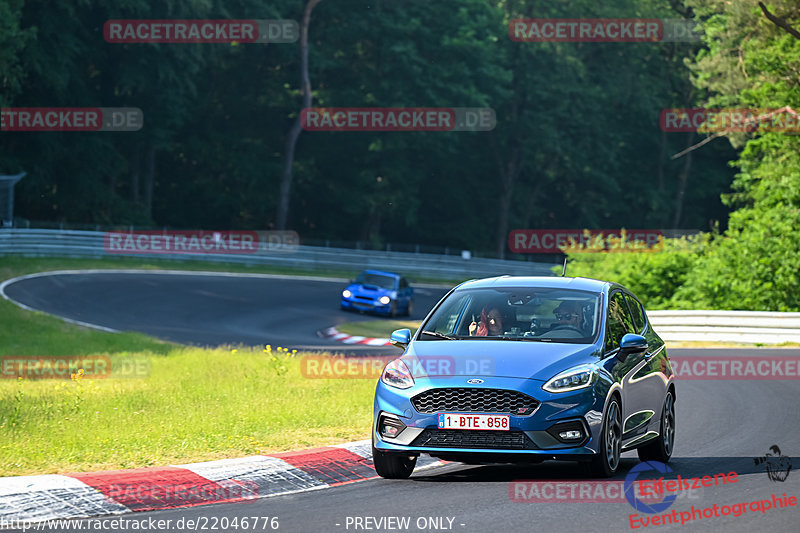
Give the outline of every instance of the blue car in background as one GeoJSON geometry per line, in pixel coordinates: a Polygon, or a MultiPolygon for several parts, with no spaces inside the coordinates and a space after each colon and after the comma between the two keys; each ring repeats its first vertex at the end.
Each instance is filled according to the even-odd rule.
{"type": "Polygon", "coordinates": [[[400,314],[409,315],[413,312],[414,298],[413,289],[405,278],[399,274],[375,270],[365,270],[357,276],[355,280],[342,291],[340,305],[343,310],[367,311],[395,317],[400,314]]]}
{"type": "Polygon", "coordinates": [[[372,434],[374,467],[383,478],[408,478],[420,453],[446,460],[475,464],[554,460],[584,462],[596,477],[610,477],[618,472],[622,452],[636,450],[641,460],[668,462],[674,449],[676,396],[673,372],[663,340],[655,333],[639,300],[620,284],[581,278],[505,276],[466,282],[451,290],[431,312],[414,335],[408,328],[391,333],[392,343],[404,349],[404,354],[385,366],[375,392],[372,434]]]}

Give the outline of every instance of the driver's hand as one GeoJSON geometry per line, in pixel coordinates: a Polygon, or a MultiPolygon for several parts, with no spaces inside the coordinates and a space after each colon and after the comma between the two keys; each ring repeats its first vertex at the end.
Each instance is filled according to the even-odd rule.
{"type": "Polygon", "coordinates": [[[474,320],[469,326],[469,334],[470,336],[474,336],[475,332],[477,329],[477,324],[474,320]]]}

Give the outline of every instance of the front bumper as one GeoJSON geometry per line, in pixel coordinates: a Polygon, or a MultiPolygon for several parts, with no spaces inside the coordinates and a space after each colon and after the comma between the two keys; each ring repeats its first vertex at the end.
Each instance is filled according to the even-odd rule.
{"type": "Polygon", "coordinates": [[[376,300],[372,301],[360,300],[352,298],[348,299],[342,297],[340,303],[341,308],[361,311],[372,312],[382,314],[391,314],[392,301],[388,304],[382,304],[376,300]]]}
{"type": "Polygon", "coordinates": [[[470,386],[468,388],[495,389],[521,392],[540,402],[534,412],[525,416],[510,415],[510,431],[468,430],[439,430],[437,412],[421,413],[413,406],[412,399],[423,392],[436,388],[465,388],[463,376],[418,378],[413,387],[403,390],[390,387],[379,381],[375,396],[372,438],[376,449],[388,452],[425,453],[436,456],[490,456],[500,460],[516,461],[521,457],[544,460],[552,458],[582,460],[598,453],[605,395],[598,394],[594,386],[575,391],[555,394],[544,391],[542,381],[518,378],[486,377],[483,384],[470,386]],[[399,420],[406,427],[392,438],[381,435],[378,426],[383,416],[399,420]],[[582,438],[565,441],[557,436],[562,430],[581,428],[582,438]]]}

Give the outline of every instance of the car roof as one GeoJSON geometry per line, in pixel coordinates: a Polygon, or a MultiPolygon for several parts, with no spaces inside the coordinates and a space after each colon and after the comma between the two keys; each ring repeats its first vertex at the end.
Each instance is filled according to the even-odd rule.
{"type": "Polygon", "coordinates": [[[385,271],[375,270],[367,269],[369,270],[365,270],[361,273],[374,274],[398,278],[402,276],[401,275],[397,273],[389,272],[385,271]]]}
{"type": "Polygon", "coordinates": [[[577,290],[581,290],[600,293],[613,286],[618,286],[618,284],[605,281],[579,277],[535,276],[498,276],[500,277],[487,278],[467,281],[458,286],[457,290],[469,288],[489,288],[531,286],[553,288],[560,288],[577,290]]]}

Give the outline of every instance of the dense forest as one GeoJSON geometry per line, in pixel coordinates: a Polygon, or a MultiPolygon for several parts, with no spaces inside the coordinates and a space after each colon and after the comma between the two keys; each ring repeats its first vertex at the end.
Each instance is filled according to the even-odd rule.
{"type": "MultiPolygon", "coordinates": [[[[730,190],[734,172],[728,164],[737,153],[726,139],[716,140],[680,159],[670,157],[700,140],[697,132],[667,133],[658,126],[661,109],[695,107],[710,98],[714,87],[697,83],[712,66],[689,63],[710,50],[700,42],[518,42],[509,38],[509,22],[521,18],[570,18],[611,17],[704,20],[712,16],[672,0],[546,1],[426,0],[325,0],[315,3],[308,28],[308,69],[314,107],[488,107],[495,111],[498,123],[492,132],[301,132],[294,155],[286,225],[306,241],[323,239],[424,244],[464,248],[497,256],[505,255],[508,231],[517,228],[643,228],[708,230],[717,222],[726,227],[729,208],[719,197],[730,190]]],[[[0,0],[0,103],[4,107],[135,107],[143,110],[145,126],[137,132],[2,132],[0,173],[28,172],[16,191],[16,216],[35,221],[215,229],[278,229],[281,185],[288,135],[302,108],[300,43],[158,44],[106,42],[102,28],[109,19],[302,19],[307,2],[246,0],[125,1],[81,0],[0,0]]]]}
{"type": "MultiPolygon", "coordinates": [[[[730,191],[721,197],[732,210],[726,231],[717,230],[689,239],[668,241],[664,251],[658,254],[631,254],[576,258],[572,273],[625,281],[648,301],[651,307],[674,308],[800,311],[800,137],[795,126],[794,131],[768,128],[748,133],[730,133],[723,136],[739,152],[732,164],[736,172],[730,191]]],[[[708,108],[770,110],[787,109],[784,123],[797,122],[800,105],[800,4],[795,0],[764,3],[733,0],[687,0],[688,4],[705,28],[704,46],[687,64],[691,71],[692,84],[704,95],[699,103],[708,108]]],[[[700,152],[707,146],[724,139],[715,139],[694,152],[700,152]]]]}

